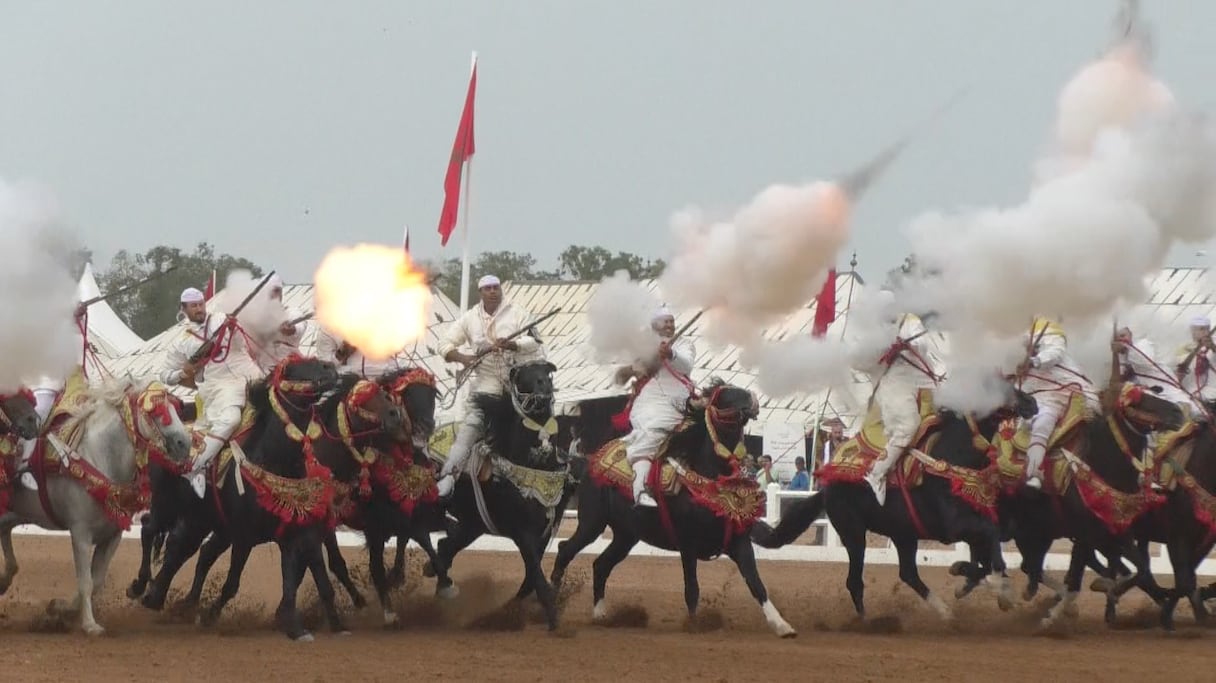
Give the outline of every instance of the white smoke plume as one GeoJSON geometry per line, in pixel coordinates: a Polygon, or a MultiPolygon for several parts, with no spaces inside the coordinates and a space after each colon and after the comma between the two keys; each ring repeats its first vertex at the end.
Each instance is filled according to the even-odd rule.
{"type": "MultiPolygon", "coordinates": [[[[271,283],[267,283],[237,315],[237,322],[255,342],[262,345],[274,339],[280,325],[287,321],[287,312],[280,302],[270,298],[271,283]]],[[[230,272],[227,276],[224,288],[217,292],[207,306],[210,310],[228,314],[233,312],[265,277],[254,277],[249,270],[238,269],[230,272]]]]}
{"type": "Polygon", "coordinates": [[[11,185],[0,179],[0,251],[5,257],[5,264],[0,270],[0,365],[0,393],[11,393],[23,386],[38,383],[41,376],[61,380],[82,360],[82,341],[73,321],[77,286],[67,266],[77,245],[71,233],[63,226],[57,206],[46,190],[27,184],[11,185]]]}
{"type": "Polygon", "coordinates": [[[639,283],[631,280],[627,271],[621,270],[609,277],[604,278],[591,297],[587,309],[590,332],[588,342],[592,358],[599,363],[630,363],[655,355],[657,347],[657,338],[651,327],[651,318],[661,304],[654,295],[639,283]]]}
{"type": "Polygon", "coordinates": [[[1101,384],[1107,375],[1112,314],[1145,299],[1145,278],[1159,270],[1171,246],[1179,242],[1199,242],[1216,236],[1216,136],[1206,120],[1177,103],[1166,87],[1150,76],[1140,34],[1134,34],[1078,73],[1062,90],[1050,154],[1037,166],[1036,183],[1025,202],[1015,207],[926,214],[911,222],[907,232],[926,274],[907,284],[900,298],[907,308],[940,313],[939,323],[949,329],[954,353],[963,353],[963,361],[951,360],[952,387],[970,383],[978,387],[979,368],[1005,364],[1010,360],[990,338],[1017,338],[1027,333],[1034,315],[1056,316],[1065,325],[1074,356],[1083,356],[1090,377],[1101,384]],[[962,373],[957,366],[976,365],[977,373],[969,383],[962,373]]]}
{"type": "Polygon", "coordinates": [[[823,285],[828,269],[835,263],[837,251],[847,242],[850,201],[841,187],[836,183],[817,182],[801,186],[775,185],[766,188],[728,220],[713,221],[700,209],[690,208],[676,214],[670,223],[675,241],[672,258],[661,277],[661,288],[677,306],[707,310],[707,334],[717,343],[754,344],[761,329],[781,319],[810,300],[823,285]]]}

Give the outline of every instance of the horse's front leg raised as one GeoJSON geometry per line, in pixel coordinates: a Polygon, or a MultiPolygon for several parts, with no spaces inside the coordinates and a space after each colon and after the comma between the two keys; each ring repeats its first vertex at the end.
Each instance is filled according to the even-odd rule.
{"type": "Polygon", "coordinates": [[[790,638],[798,635],[795,630],[781,615],[771,601],[759,574],[750,537],[746,534],[735,534],[727,551],[728,555],[736,564],[752,595],[760,604],[767,623],[779,637],[790,638]]]}

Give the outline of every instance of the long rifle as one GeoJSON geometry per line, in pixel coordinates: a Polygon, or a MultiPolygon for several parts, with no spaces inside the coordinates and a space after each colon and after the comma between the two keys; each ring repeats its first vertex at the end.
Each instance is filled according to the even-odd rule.
{"type": "Polygon", "coordinates": [[[164,270],[153,274],[138,281],[124,286],[112,291],[95,296],[80,302],[79,307],[86,308],[94,304],[120,295],[132,290],[136,289],[165,275],[175,270],[179,267],[175,265],[164,270]]]}
{"type": "MultiPolygon", "coordinates": [[[[221,324],[214,332],[210,333],[208,337],[195,353],[191,355],[188,361],[191,365],[195,365],[211,354],[214,346],[225,326],[221,324]]],[[[226,315],[230,320],[234,320],[265,286],[276,273],[271,270],[232,312],[226,315]]]]}
{"type": "MultiPolygon", "coordinates": [[[[499,342],[509,342],[533,330],[536,326],[561,312],[561,308],[558,307],[504,338],[500,339],[499,342]]],[[[474,359],[463,369],[457,374],[456,378],[457,386],[462,385],[474,369],[491,353],[496,349],[490,348],[476,353],[474,359]]]]}

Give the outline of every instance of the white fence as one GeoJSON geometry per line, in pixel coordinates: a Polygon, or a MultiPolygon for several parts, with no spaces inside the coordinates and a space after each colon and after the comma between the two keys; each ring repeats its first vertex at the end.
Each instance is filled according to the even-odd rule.
{"type": "MultiPolygon", "coordinates": [[[[793,544],[774,550],[756,547],[756,556],[761,559],[783,561],[848,563],[848,556],[835,531],[825,517],[815,522],[812,528],[818,528],[822,542],[815,544],[793,544]]],[[[917,561],[920,566],[948,566],[957,561],[971,559],[966,544],[960,543],[945,549],[919,548],[917,561]]],[[[780,519],[781,500],[807,498],[811,492],[782,490],[778,484],[770,484],[766,492],[767,522],[775,525],[780,519]]],[[[866,553],[866,564],[898,565],[898,555],[889,541],[884,547],[868,547],[866,553]]],[[[470,550],[517,552],[509,539],[484,536],[469,546],[470,550]]],[[[1152,572],[1161,575],[1172,575],[1172,568],[1163,546],[1150,557],[1152,572]]],[[[1069,565],[1068,553],[1054,552],[1047,555],[1044,568],[1051,571],[1065,571],[1069,565]]],[[[675,553],[641,543],[632,551],[633,555],[675,557],[675,553]]],[[[341,530],[337,535],[340,545],[350,547],[363,545],[362,534],[341,530]]],[[[14,530],[18,534],[63,536],[66,532],[46,531],[34,526],[20,526],[14,530]]],[[[1216,576],[1216,559],[1208,557],[1200,565],[1197,572],[1201,576],[1216,576]]],[[[1015,571],[1020,564],[1022,556],[1015,550],[1006,550],[1004,554],[1008,566],[1015,571]]],[[[608,544],[608,540],[601,538],[583,550],[581,554],[599,554],[608,544]]],[[[132,539],[139,539],[139,528],[137,524],[122,537],[132,539]]],[[[566,519],[576,519],[576,513],[569,509],[565,514],[566,519]]],[[[548,549],[549,553],[556,553],[556,541],[548,549]]],[[[433,534],[433,540],[437,541],[441,534],[433,534]]]]}

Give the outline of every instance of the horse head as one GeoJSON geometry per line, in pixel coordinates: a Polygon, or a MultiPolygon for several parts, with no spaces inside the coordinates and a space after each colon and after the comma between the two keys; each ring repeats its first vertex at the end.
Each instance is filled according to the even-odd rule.
{"type": "Polygon", "coordinates": [[[513,366],[509,373],[510,396],[516,408],[521,414],[537,421],[546,420],[552,415],[554,399],[554,390],[552,374],[558,369],[549,361],[534,361],[513,366]]]}
{"type": "Polygon", "coordinates": [[[180,466],[189,459],[191,447],[191,435],[181,420],[174,397],[164,385],[158,382],[152,382],[141,388],[134,388],[128,393],[129,403],[135,436],[147,446],[149,455],[154,458],[165,457],[168,462],[163,461],[157,464],[168,467],[180,466]]]}
{"type": "Polygon", "coordinates": [[[422,451],[426,449],[435,427],[435,412],[439,393],[434,375],[423,368],[412,367],[392,371],[380,377],[378,382],[391,398],[404,407],[405,430],[409,434],[414,449],[422,451]]]}
{"type": "Polygon", "coordinates": [[[1181,408],[1173,402],[1160,397],[1138,385],[1128,382],[1121,385],[1114,407],[1115,413],[1123,420],[1138,431],[1173,431],[1181,428],[1185,423],[1186,418],[1181,408]]]}
{"type": "Polygon", "coordinates": [[[316,403],[315,415],[327,425],[336,423],[340,438],[346,443],[353,446],[360,437],[388,437],[391,441],[400,442],[409,438],[405,413],[380,384],[363,378],[353,373],[348,373],[341,376],[336,386],[323,394],[316,403]]]}
{"type": "Polygon", "coordinates": [[[23,439],[32,439],[38,436],[40,426],[33,394],[29,389],[24,388],[16,393],[0,395],[0,433],[13,433],[23,439]]]}
{"type": "MultiPolygon", "coordinates": [[[[699,399],[690,399],[690,406],[696,408],[699,404],[704,406],[704,422],[713,454],[717,457],[707,462],[689,463],[702,474],[723,473],[737,469],[746,453],[743,443],[744,429],[747,423],[759,416],[759,401],[751,391],[731,385],[714,378],[701,393],[699,399]]],[[[696,457],[700,454],[689,448],[688,455],[696,457]]]]}

